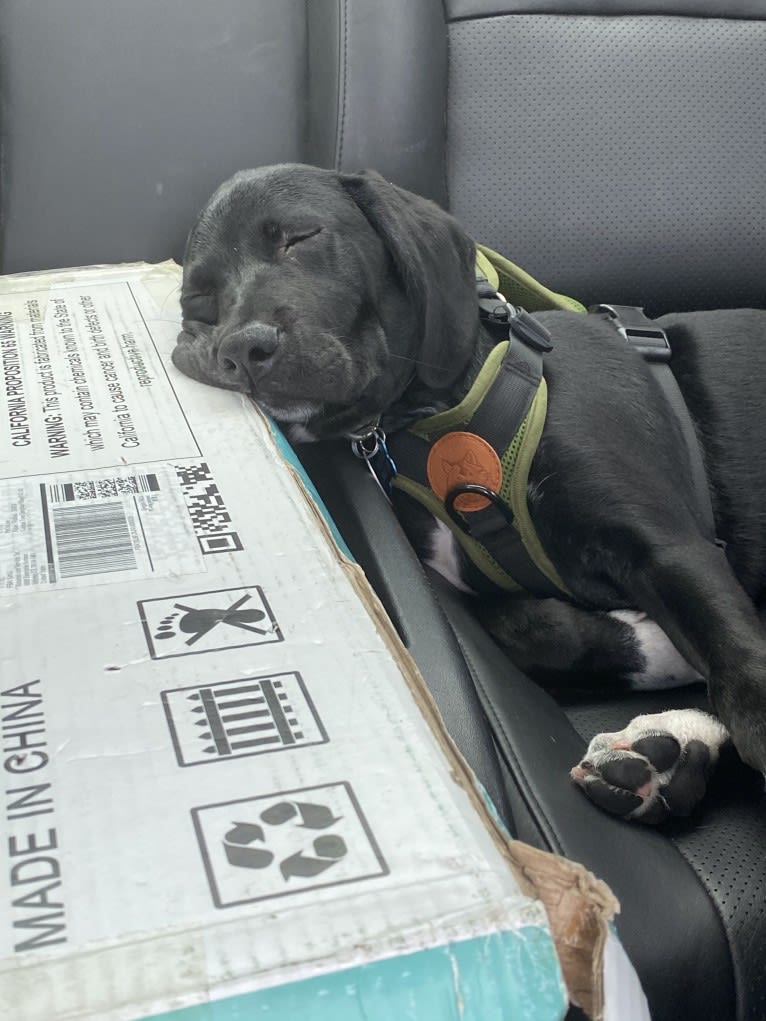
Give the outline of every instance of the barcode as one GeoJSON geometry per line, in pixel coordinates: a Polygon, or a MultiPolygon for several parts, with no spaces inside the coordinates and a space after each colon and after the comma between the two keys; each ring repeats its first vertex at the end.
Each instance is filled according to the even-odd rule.
{"type": "Polygon", "coordinates": [[[59,571],[62,579],[80,576],[131,570],[137,567],[136,561],[125,511],[120,503],[97,503],[83,506],[51,506],[51,519],[57,547],[59,571]]]}
{"type": "Polygon", "coordinates": [[[79,500],[90,500],[111,498],[143,492],[159,492],[160,486],[156,474],[138,474],[124,477],[107,477],[90,481],[76,481],[72,483],[54,484],[48,486],[49,499],[55,503],[71,502],[79,500]]]}
{"type": "Polygon", "coordinates": [[[175,465],[176,474],[181,485],[181,491],[191,519],[193,528],[203,554],[227,553],[242,550],[243,546],[238,534],[232,527],[232,519],[206,462],[184,465],[175,465]]]}

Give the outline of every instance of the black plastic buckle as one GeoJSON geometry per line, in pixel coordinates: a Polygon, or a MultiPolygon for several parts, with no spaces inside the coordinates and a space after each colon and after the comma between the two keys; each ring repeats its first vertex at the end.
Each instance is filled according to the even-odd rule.
{"type": "Polygon", "coordinates": [[[480,317],[485,326],[500,339],[504,339],[512,334],[528,346],[541,353],[546,353],[554,349],[550,334],[546,328],[522,308],[514,306],[503,300],[486,281],[481,281],[476,284],[479,300],[480,317]]]}
{"type": "Polygon", "coordinates": [[[614,325],[623,335],[628,343],[649,361],[670,362],[672,352],[668,339],[664,331],[645,315],[642,307],[606,304],[598,304],[590,307],[589,312],[606,314],[612,321],[614,325]]]}
{"type": "Polygon", "coordinates": [[[507,339],[509,331],[509,321],[511,313],[509,306],[487,282],[477,284],[479,310],[482,323],[489,331],[495,340],[507,339]]]}
{"type": "Polygon", "coordinates": [[[542,324],[523,309],[510,306],[515,314],[511,316],[509,323],[510,331],[514,334],[528,346],[541,353],[547,353],[553,350],[553,343],[549,332],[542,324]]]}

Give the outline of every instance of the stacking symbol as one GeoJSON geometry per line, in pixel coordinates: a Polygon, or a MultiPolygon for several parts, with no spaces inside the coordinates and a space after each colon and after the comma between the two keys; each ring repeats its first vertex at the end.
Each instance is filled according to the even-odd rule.
{"type": "Polygon", "coordinates": [[[205,755],[227,756],[245,749],[255,749],[270,745],[290,746],[304,737],[287,695],[282,689],[282,680],[264,678],[258,681],[240,685],[200,688],[187,698],[196,704],[191,712],[200,716],[195,725],[200,728],[199,737],[203,742],[212,742],[203,748],[205,755]]]}
{"type": "MultiPolygon", "coordinates": [[[[267,832],[261,823],[268,827],[280,826],[292,822],[295,827],[307,829],[325,829],[340,821],[327,806],[308,803],[283,801],[271,806],[260,813],[260,823],[244,822],[235,822],[223,838],[223,845],[228,864],[239,868],[258,869],[268,868],[275,861],[275,854],[266,846],[267,832]]],[[[323,834],[312,841],[310,854],[303,848],[283,858],[279,864],[279,870],[286,883],[292,877],[311,878],[321,874],[342,859],[348,853],[344,839],[336,834],[323,834]]]]}
{"type": "Polygon", "coordinates": [[[326,742],[328,737],[299,672],[290,671],[162,691],[162,699],[178,762],[184,766],[224,760],[238,756],[255,755],[326,742]]]}

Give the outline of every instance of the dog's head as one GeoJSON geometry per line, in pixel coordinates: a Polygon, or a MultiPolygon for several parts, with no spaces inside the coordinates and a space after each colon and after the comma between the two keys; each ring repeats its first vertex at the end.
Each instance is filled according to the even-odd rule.
{"type": "Polygon", "coordinates": [[[183,328],[172,357],[177,367],[197,380],[252,394],[277,421],[293,425],[293,436],[304,438],[355,433],[372,423],[400,398],[414,378],[431,390],[447,390],[464,370],[474,349],[478,326],[473,263],[475,246],[454,220],[434,204],[394,186],[373,172],[346,175],[302,165],[282,165],[237,173],[216,191],[190,233],[185,255],[182,296],[183,328]]]}

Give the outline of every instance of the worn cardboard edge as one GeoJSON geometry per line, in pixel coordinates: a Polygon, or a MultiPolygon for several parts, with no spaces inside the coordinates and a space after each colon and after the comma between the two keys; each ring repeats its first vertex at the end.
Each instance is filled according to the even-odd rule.
{"type": "Polygon", "coordinates": [[[521,886],[525,880],[545,907],[557,952],[571,1001],[583,1010],[595,1021],[601,1021],[604,1015],[604,951],[610,932],[610,922],[619,910],[619,903],[606,883],[598,879],[581,865],[515,840],[510,840],[509,849],[521,886]]]}
{"type": "Polygon", "coordinates": [[[66,285],[97,273],[104,277],[119,277],[127,273],[146,273],[157,270],[161,273],[174,273],[180,282],[181,266],[171,258],[155,263],[141,261],[105,264],[99,263],[86,266],[76,266],[53,269],[44,269],[7,274],[2,277],[4,286],[20,284],[27,280],[56,277],[56,285],[66,285]]]}
{"type": "MultiPolygon", "coordinates": [[[[124,938],[74,951],[65,956],[41,958],[22,982],[14,982],[25,969],[18,962],[6,961],[0,968],[0,1017],[16,1019],[15,1007],[33,997],[40,986],[51,988],[72,984],[87,991],[87,1001],[54,1016],[61,1021],[212,1021],[232,1021],[270,1010],[286,994],[303,1008],[324,1002],[328,990],[335,991],[335,1005],[365,1004],[361,992],[371,985],[382,990],[386,1001],[406,992],[400,1009],[406,1014],[412,997],[452,989],[457,1003],[471,990],[502,988],[504,975],[509,992],[528,1003],[527,995],[540,999],[545,1007],[538,1021],[553,1021],[552,1008],[563,1008],[566,999],[555,947],[549,933],[534,920],[513,927],[491,928],[466,939],[429,942],[418,947],[393,947],[371,959],[360,946],[355,957],[338,966],[319,956],[297,972],[272,972],[267,980],[254,989],[246,978],[211,982],[204,977],[209,933],[207,925],[161,933],[133,934],[127,942],[124,938]],[[163,982],[148,982],[139,965],[146,955],[182,961],[182,980],[169,998],[163,982]],[[444,958],[460,962],[460,968],[446,973],[443,968],[434,971],[434,962],[444,958]],[[138,986],[124,982],[127,946],[131,952],[129,974],[139,974],[138,986]],[[494,975],[487,964],[493,960],[498,967],[494,975]],[[389,984],[397,974],[402,982],[389,984]],[[94,987],[94,971],[100,976],[94,987]]],[[[348,1021],[364,1021],[373,1014],[363,1011],[348,1021]]],[[[307,1016],[298,1012],[274,1014],[278,1017],[307,1016]]],[[[466,1016],[463,1021],[488,1021],[482,1016],[466,1016]]],[[[416,1016],[431,1017],[433,1013],[425,1012],[416,1016]]]]}
{"type": "Polygon", "coordinates": [[[367,961],[351,967],[221,999],[200,1001],[148,1016],[144,1021],[229,1021],[264,1014],[278,1018],[310,1017],[314,1021],[364,1021],[372,1017],[442,1018],[444,1011],[444,991],[451,988],[461,1021],[500,1021],[508,1017],[523,1017],[529,1021],[548,1021],[562,1017],[566,1008],[563,984],[544,980],[553,971],[555,949],[547,934],[535,925],[512,931],[495,931],[484,936],[435,945],[418,951],[367,961]]]}
{"type": "MultiPolygon", "coordinates": [[[[581,865],[509,837],[496,813],[488,809],[487,796],[447,730],[437,706],[414,660],[401,641],[386,612],[359,565],[349,558],[338,545],[327,519],[313,498],[301,468],[288,459],[284,462],[294,478],[312,516],[334,551],[339,564],[368,613],[405,679],[418,708],[448,760],[452,777],[466,794],[477,812],[486,821],[494,844],[508,863],[523,892],[532,898],[540,900],[545,909],[570,1000],[596,1021],[600,1021],[604,1012],[604,949],[609,933],[609,923],[619,911],[619,903],[607,885],[581,865]]],[[[271,425],[256,404],[256,411],[266,422],[275,446],[283,458],[271,425]]]]}

